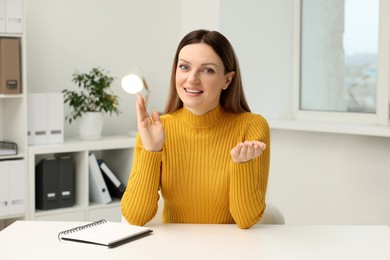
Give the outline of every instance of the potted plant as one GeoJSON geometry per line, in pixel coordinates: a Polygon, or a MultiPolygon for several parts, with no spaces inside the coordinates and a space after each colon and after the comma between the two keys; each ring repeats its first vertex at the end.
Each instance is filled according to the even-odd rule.
{"type": "Polygon", "coordinates": [[[110,73],[98,67],[93,69],[88,73],[80,73],[76,71],[73,75],[72,81],[82,90],[79,92],[66,89],[61,92],[64,93],[64,103],[68,103],[73,110],[64,118],[70,123],[79,118],[79,133],[81,139],[86,140],[100,139],[103,126],[103,113],[114,114],[112,113],[119,114],[120,112],[118,105],[118,96],[114,95],[110,86],[115,79],[108,74],[110,73]]]}

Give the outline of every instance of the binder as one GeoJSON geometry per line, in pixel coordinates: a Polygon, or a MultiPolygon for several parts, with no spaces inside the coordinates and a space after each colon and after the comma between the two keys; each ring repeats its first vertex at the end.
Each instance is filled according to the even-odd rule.
{"type": "Polygon", "coordinates": [[[125,187],[121,182],[111,170],[103,160],[98,160],[98,163],[100,167],[102,173],[110,194],[111,196],[119,198],[122,198],[123,195],[125,190],[125,187]]]}
{"type": "Polygon", "coordinates": [[[28,145],[33,145],[34,143],[34,138],[33,134],[34,128],[34,112],[32,108],[32,102],[33,102],[31,94],[28,94],[27,97],[27,141],[28,145]]]}
{"type": "Polygon", "coordinates": [[[5,24],[6,16],[5,18],[6,12],[6,7],[5,0],[0,0],[0,33],[5,33],[6,29],[5,30],[6,26],[5,24]]]}
{"type": "Polygon", "coordinates": [[[57,158],[58,176],[59,174],[58,181],[58,207],[61,208],[68,207],[72,207],[75,203],[75,166],[72,157],[68,156],[69,157],[63,157],[57,158]]]}
{"type": "Polygon", "coordinates": [[[6,33],[22,33],[23,31],[23,0],[5,0],[6,10],[6,19],[5,24],[6,22],[5,28],[6,26],[6,33]]]}
{"type": "Polygon", "coordinates": [[[47,93],[47,106],[46,111],[47,109],[48,125],[48,143],[52,144],[63,143],[64,139],[64,98],[62,93],[47,93]]]}
{"type": "Polygon", "coordinates": [[[6,161],[0,161],[0,216],[4,216],[8,215],[9,210],[8,197],[9,190],[8,177],[9,177],[8,172],[8,162],[6,161]]]}
{"type": "Polygon", "coordinates": [[[49,139],[48,128],[48,110],[47,105],[48,103],[46,94],[38,93],[32,93],[28,95],[28,100],[27,98],[28,106],[28,142],[30,145],[43,144],[47,144],[49,139]]]}
{"type": "Polygon", "coordinates": [[[75,204],[75,167],[73,159],[70,155],[65,157],[42,159],[36,167],[35,179],[36,189],[35,191],[36,195],[36,208],[43,210],[55,209],[59,208],[70,207],[75,204]]]}
{"type": "Polygon", "coordinates": [[[26,210],[25,196],[26,176],[26,167],[25,160],[13,160],[8,162],[9,168],[9,214],[12,215],[20,214],[24,214],[26,210]]]}
{"type": "Polygon", "coordinates": [[[28,142],[30,145],[43,144],[54,144],[63,143],[64,139],[64,98],[62,93],[30,93],[28,96],[28,142]]]}
{"type": "Polygon", "coordinates": [[[19,214],[25,214],[25,196],[26,174],[26,168],[24,160],[11,160],[9,161],[0,161],[0,216],[14,215],[19,214]]]}
{"type": "Polygon", "coordinates": [[[112,200],[100,169],[95,155],[96,154],[92,153],[89,156],[89,193],[90,201],[93,201],[102,204],[107,204],[111,202],[112,200]]]}
{"type": "Polygon", "coordinates": [[[36,168],[35,177],[35,181],[36,187],[35,189],[36,209],[46,210],[58,208],[59,204],[58,199],[58,182],[59,180],[58,175],[58,171],[57,162],[55,158],[51,158],[49,159],[42,159],[38,164],[36,168]]]}
{"type": "Polygon", "coordinates": [[[20,45],[20,39],[16,38],[0,38],[0,94],[21,94],[21,68],[20,45]]]}

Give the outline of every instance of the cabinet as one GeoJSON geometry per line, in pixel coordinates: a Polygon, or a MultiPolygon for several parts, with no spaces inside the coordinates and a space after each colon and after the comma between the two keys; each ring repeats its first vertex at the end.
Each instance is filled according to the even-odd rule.
{"type": "MultiPolygon", "coordinates": [[[[26,63],[25,38],[23,32],[23,9],[22,0],[0,0],[0,38],[15,39],[20,40],[20,61],[16,61],[20,64],[21,72],[21,89],[20,93],[14,94],[0,94],[0,141],[5,140],[15,142],[18,147],[18,153],[15,155],[1,155],[0,158],[2,165],[13,165],[15,162],[22,165],[17,177],[12,169],[7,176],[3,170],[0,182],[4,183],[17,179],[21,180],[20,185],[8,192],[8,196],[13,196],[12,193],[25,194],[26,188],[24,184],[27,177],[27,169],[26,165],[27,151],[27,122],[26,95],[27,91],[26,76],[26,63]]],[[[21,198],[19,202],[20,208],[16,211],[10,210],[8,214],[1,214],[0,217],[1,222],[25,217],[26,207],[25,198],[21,198]]],[[[1,67],[6,67],[9,63],[2,63],[1,67]]]]}
{"type": "Polygon", "coordinates": [[[104,218],[113,221],[121,221],[120,200],[115,198],[110,204],[99,204],[89,201],[89,178],[88,157],[91,152],[95,153],[96,157],[105,161],[123,184],[127,184],[132,164],[135,141],[135,137],[121,136],[112,136],[93,141],[82,141],[78,139],[65,140],[63,144],[55,144],[30,146],[28,153],[28,204],[27,219],[32,220],[50,220],[73,221],[93,221],[104,218]],[[71,207],[58,209],[46,210],[37,210],[35,207],[35,168],[42,158],[49,158],[56,156],[70,156],[74,159],[75,165],[75,205],[71,207]]]}

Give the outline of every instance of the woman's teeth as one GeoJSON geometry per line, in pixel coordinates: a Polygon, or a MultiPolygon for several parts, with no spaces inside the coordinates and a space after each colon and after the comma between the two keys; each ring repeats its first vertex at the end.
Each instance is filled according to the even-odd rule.
{"type": "Polygon", "coordinates": [[[199,94],[203,92],[204,91],[197,90],[185,89],[186,92],[190,93],[199,94]]]}

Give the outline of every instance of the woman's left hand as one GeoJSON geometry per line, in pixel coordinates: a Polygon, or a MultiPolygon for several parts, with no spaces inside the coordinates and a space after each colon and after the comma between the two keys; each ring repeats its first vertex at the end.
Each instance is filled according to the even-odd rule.
{"type": "Polygon", "coordinates": [[[266,144],[262,142],[258,141],[246,141],[240,143],[235,147],[231,150],[230,154],[232,158],[233,162],[238,163],[246,162],[255,158],[261,155],[262,153],[266,148],[266,144]]]}

